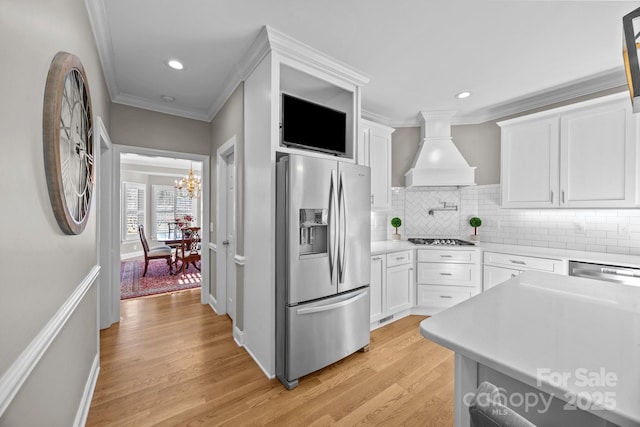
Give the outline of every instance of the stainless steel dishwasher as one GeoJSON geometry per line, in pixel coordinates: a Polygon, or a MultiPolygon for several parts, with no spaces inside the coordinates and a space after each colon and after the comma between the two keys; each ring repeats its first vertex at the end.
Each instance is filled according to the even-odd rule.
{"type": "Polygon", "coordinates": [[[569,275],[573,276],[596,279],[629,285],[640,286],[640,268],[626,267],[589,263],[574,261],[570,261],[569,266],[569,275]]]}

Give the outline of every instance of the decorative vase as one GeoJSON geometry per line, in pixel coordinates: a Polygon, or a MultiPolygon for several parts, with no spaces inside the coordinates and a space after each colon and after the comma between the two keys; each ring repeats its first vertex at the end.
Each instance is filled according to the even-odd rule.
{"type": "Polygon", "coordinates": [[[395,241],[400,241],[401,239],[401,234],[392,234],[392,240],[395,241]]]}

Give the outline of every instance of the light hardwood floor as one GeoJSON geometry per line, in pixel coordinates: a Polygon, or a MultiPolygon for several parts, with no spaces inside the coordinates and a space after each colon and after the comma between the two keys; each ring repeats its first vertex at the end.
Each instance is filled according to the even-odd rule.
{"type": "Polygon", "coordinates": [[[453,352],[421,337],[418,328],[422,316],[410,316],[372,332],[369,353],[358,352],[335,364],[302,378],[297,388],[288,392],[277,380],[268,380],[244,349],[238,347],[231,336],[231,320],[226,316],[218,316],[209,307],[200,304],[199,289],[177,293],[121,302],[121,322],[101,332],[101,369],[87,421],[87,426],[148,426],[271,425],[275,426],[380,425],[451,426],[453,422],[453,352]]]}

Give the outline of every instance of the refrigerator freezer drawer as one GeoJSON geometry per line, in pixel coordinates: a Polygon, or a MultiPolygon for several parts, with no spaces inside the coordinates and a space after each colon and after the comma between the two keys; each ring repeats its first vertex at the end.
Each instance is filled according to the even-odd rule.
{"type": "Polygon", "coordinates": [[[331,364],[368,345],[369,341],[369,318],[370,302],[369,287],[319,301],[287,308],[287,334],[285,378],[292,383],[301,377],[331,364]]]}

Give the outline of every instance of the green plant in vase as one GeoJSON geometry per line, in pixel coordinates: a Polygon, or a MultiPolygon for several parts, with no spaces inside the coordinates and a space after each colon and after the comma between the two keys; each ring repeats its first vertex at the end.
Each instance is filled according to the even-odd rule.
{"type": "Polygon", "coordinates": [[[480,218],[476,217],[472,217],[471,219],[470,217],[469,223],[471,227],[474,227],[474,233],[471,237],[471,240],[475,241],[479,240],[479,237],[477,233],[477,229],[482,225],[482,221],[480,218]]]}
{"type": "Polygon", "coordinates": [[[392,235],[392,239],[397,241],[401,240],[401,236],[398,231],[398,228],[402,225],[402,221],[399,217],[395,217],[391,219],[391,224],[395,229],[395,234],[392,235]]]}

